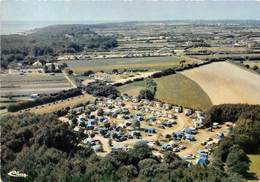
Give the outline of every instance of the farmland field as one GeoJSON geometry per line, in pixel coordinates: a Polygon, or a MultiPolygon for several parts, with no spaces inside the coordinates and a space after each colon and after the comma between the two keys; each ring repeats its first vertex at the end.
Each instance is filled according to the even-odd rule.
{"type": "Polygon", "coordinates": [[[214,63],[182,72],[182,74],[195,81],[208,95],[214,105],[228,103],[241,103],[256,104],[260,104],[260,76],[244,69],[241,69],[240,67],[227,62],[218,62],[214,63]]]}
{"type": "Polygon", "coordinates": [[[64,75],[60,73],[61,74],[56,74],[50,76],[46,74],[27,74],[23,75],[15,74],[1,74],[0,77],[0,82],[1,96],[19,96],[30,95],[36,93],[50,93],[57,92],[62,90],[69,89],[72,87],[71,85],[64,76],[64,75]]]}
{"type": "Polygon", "coordinates": [[[205,92],[200,88],[200,86],[190,79],[186,77],[181,74],[174,74],[176,75],[172,75],[159,78],[155,79],[157,84],[157,87],[156,98],[160,100],[165,102],[184,106],[189,107],[196,108],[204,110],[208,109],[211,105],[211,102],[209,98],[205,92]]]}
{"type": "Polygon", "coordinates": [[[136,69],[143,69],[158,70],[166,68],[178,66],[179,64],[179,58],[174,56],[169,56],[171,57],[156,57],[134,58],[126,58],[110,59],[106,59],[84,60],[79,60],[61,61],[66,63],[70,69],[71,69],[76,73],[84,72],[85,71],[89,70],[98,71],[102,70],[106,71],[110,71],[113,69],[136,69]]]}

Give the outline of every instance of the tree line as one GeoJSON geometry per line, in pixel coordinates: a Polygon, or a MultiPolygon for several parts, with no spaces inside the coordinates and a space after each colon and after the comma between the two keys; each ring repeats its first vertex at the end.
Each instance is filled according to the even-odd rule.
{"type": "Polygon", "coordinates": [[[66,99],[71,97],[78,96],[82,94],[81,90],[77,88],[73,89],[71,89],[62,91],[57,93],[53,93],[45,95],[43,95],[36,99],[31,101],[27,101],[19,103],[9,105],[7,108],[8,112],[15,112],[20,110],[45,104],[53,102],[60,100],[66,99]]]}

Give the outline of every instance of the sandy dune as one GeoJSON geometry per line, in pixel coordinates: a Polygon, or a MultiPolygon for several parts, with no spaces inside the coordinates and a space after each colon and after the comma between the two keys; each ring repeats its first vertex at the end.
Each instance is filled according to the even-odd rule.
{"type": "Polygon", "coordinates": [[[181,73],[198,83],[199,86],[207,93],[211,100],[214,105],[226,103],[243,103],[256,104],[260,104],[260,75],[255,74],[250,72],[230,63],[226,62],[220,62],[216,63],[212,63],[198,68],[188,70],[181,73]]]}

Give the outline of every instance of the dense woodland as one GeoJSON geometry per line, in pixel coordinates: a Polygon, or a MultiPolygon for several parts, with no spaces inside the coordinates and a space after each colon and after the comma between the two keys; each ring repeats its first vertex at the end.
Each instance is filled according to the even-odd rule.
{"type": "MultiPolygon", "coordinates": [[[[2,133],[1,142],[1,172],[3,180],[11,180],[16,181],[6,175],[10,170],[19,169],[30,176],[25,179],[15,179],[18,181],[120,181],[182,181],[188,182],[193,181],[205,181],[218,182],[223,181],[238,182],[248,175],[249,160],[245,152],[247,148],[243,142],[257,137],[254,142],[255,148],[259,148],[260,125],[259,120],[260,112],[256,113],[260,106],[252,106],[252,112],[247,112],[248,114],[241,113],[242,108],[251,106],[245,105],[225,105],[225,110],[233,110],[231,114],[227,114],[232,118],[237,117],[235,127],[231,134],[222,141],[219,146],[214,152],[213,157],[209,166],[205,168],[192,165],[182,160],[174,152],[166,152],[162,161],[153,155],[147,145],[140,143],[135,145],[134,148],[127,152],[123,151],[112,152],[104,157],[99,157],[91,150],[89,146],[79,146],[78,144],[82,139],[88,137],[82,132],[75,133],[68,125],[63,124],[57,120],[57,116],[51,114],[41,115],[26,114],[7,116],[1,118],[2,133]],[[238,112],[240,116],[235,116],[238,112]]],[[[218,109],[211,109],[210,116],[214,111],[219,112],[218,109]]],[[[257,152],[251,148],[247,153],[257,152]]],[[[220,108],[224,106],[216,106],[220,108]]]]}
{"type": "Polygon", "coordinates": [[[1,35],[1,49],[2,53],[1,58],[1,67],[7,67],[11,62],[31,61],[37,58],[43,57],[54,56],[60,53],[76,53],[81,52],[85,50],[105,50],[110,49],[117,46],[117,42],[115,38],[106,36],[101,36],[91,30],[89,25],[53,25],[42,28],[36,29],[32,33],[25,35],[14,34],[10,35],[1,35]]]}

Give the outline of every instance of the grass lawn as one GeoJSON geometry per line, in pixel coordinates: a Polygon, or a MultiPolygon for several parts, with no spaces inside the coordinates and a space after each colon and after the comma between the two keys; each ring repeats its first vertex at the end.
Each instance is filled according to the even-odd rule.
{"type": "Polygon", "coordinates": [[[141,89],[145,87],[145,82],[143,81],[139,81],[131,83],[118,87],[118,90],[122,93],[126,93],[131,96],[138,96],[141,89]]]}
{"type": "MultiPolygon", "coordinates": [[[[255,173],[256,176],[259,180],[260,178],[260,154],[255,154],[257,155],[248,155],[248,156],[251,161],[250,168],[249,172],[255,173]]],[[[254,181],[258,181],[256,180],[251,180],[254,181]]]]}
{"type": "Polygon", "coordinates": [[[156,98],[160,100],[165,102],[184,106],[206,110],[212,106],[210,99],[206,93],[201,89],[199,85],[190,79],[181,74],[174,74],[176,75],[172,75],[159,78],[155,79],[157,83],[157,87],[156,98]]]}

